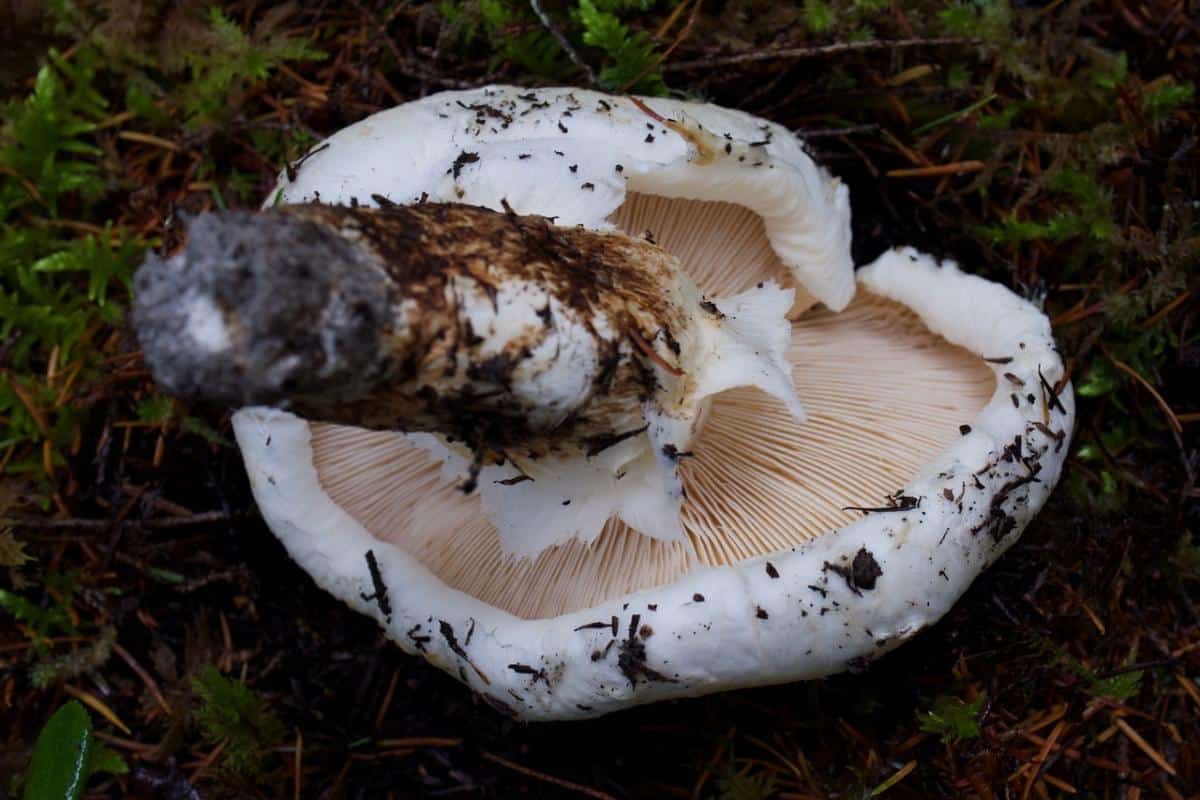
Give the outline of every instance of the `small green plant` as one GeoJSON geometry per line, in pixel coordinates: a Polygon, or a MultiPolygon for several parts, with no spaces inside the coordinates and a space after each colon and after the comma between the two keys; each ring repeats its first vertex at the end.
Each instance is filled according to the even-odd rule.
{"type": "MultiPolygon", "coordinates": [[[[1102,675],[1072,656],[1063,648],[1050,642],[1048,650],[1065,664],[1067,670],[1086,681],[1085,691],[1091,696],[1108,698],[1121,702],[1129,701],[1138,695],[1141,690],[1144,670],[1119,671],[1110,675],[1102,675]]],[[[1125,660],[1126,668],[1133,662],[1134,655],[1132,650],[1125,660]]]]}
{"type": "Polygon", "coordinates": [[[46,476],[62,459],[59,452],[72,440],[79,414],[63,397],[69,382],[89,377],[97,358],[90,344],[99,327],[116,323],[121,315],[109,292],[115,287],[126,287],[143,247],[109,225],[80,237],[76,218],[87,214],[110,190],[101,152],[94,137],[98,122],[107,114],[108,104],[95,88],[97,52],[84,46],[68,60],[51,51],[27,99],[8,103],[0,136],[0,172],[8,178],[0,183],[0,342],[7,342],[6,370],[0,371],[0,416],[9,422],[0,433],[0,456],[8,450],[7,473],[46,476]]]}
{"type": "MultiPolygon", "coordinates": [[[[0,619],[10,615],[18,624],[17,629],[24,635],[29,645],[24,651],[24,657],[30,664],[28,672],[29,682],[34,688],[44,688],[60,680],[72,678],[84,672],[100,668],[110,657],[117,637],[115,627],[107,625],[98,628],[94,622],[79,618],[72,605],[79,590],[77,575],[51,571],[40,578],[45,600],[40,602],[15,591],[0,589],[0,619]],[[86,638],[85,643],[74,642],[68,651],[55,654],[53,639],[58,636],[86,638]]],[[[6,536],[0,531],[0,551],[4,548],[6,536]]]]}
{"type": "MultiPolygon", "coordinates": [[[[215,7],[204,17],[181,22],[191,46],[170,49],[162,60],[138,49],[145,43],[122,41],[105,33],[105,19],[75,3],[55,3],[50,10],[54,19],[78,33],[80,41],[69,57],[50,50],[28,96],[5,104],[0,137],[0,350],[5,356],[0,378],[0,459],[5,474],[32,477],[43,497],[48,495],[56,471],[66,463],[65,451],[78,439],[89,411],[86,403],[73,402],[76,390],[99,380],[100,344],[121,321],[132,274],[147,245],[107,221],[124,170],[99,143],[102,123],[113,118],[111,95],[122,93],[127,109],[145,124],[178,133],[173,118],[194,129],[220,124],[241,107],[241,99],[283,62],[322,57],[306,40],[280,32],[281,14],[269,12],[249,34],[215,7]]],[[[224,184],[243,202],[255,194],[252,178],[229,167],[213,180],[216,197],[224,184]]],[[[221,444],[226,440],[200,421],[184,417],[179,426],[221,444]]],[[[304,136],[280,136],[274,156],[296,155],[304,136]]]]}
{"type": "Polygon", "coordinates": [[[1012,36],[1012,12],[1008,0],[952,0],[936,15],[944,33],[948,35],[978,38],[985,46],[1000,47],[1012,36]]]}
{"type": "Polygon", "coordinates": [[[50,638],[56,635],[76,635],[79,629],[72,620],[70,611],[76,589],[75,576],[52,572],[43,577],[43,584],[50,602],[46,608],[20,594],[0,588],[0,611],[6,612],[23,625],[25,633],[32,644],[31,653],[41,655],[48,651],[50,638]]]}
{"type": "Polygon", "coordinates": [[[844,41],[860,41],[878,38],[872,24],[882,11],[889,9],[888,0],[805,0],[800,6],[801,18],[804,26],[812,36],[844,41]]]}
{"type": "Polygon", "coordinates": [[[1141,689],[1141,682],[1144,674],[1142,670],[1134,670],[1102,678],[1096,677],[1092,679],[1087,690],[1089,694],[1099,697],[1106,697],[1121,702],[1125,702],[1137,696],[1141,689]]]}
{"type": "Polygon", "coordinates": [[[24,543],[19,540],[10,528],[0,528],[0,567],[20,567],[33,559],[24,551],[24,543]]]}
{"type": "Polygon", "coordinates": [[[1058,201],[1058,207],[1046,220],[1036,221],[1011,217],[984,229],[983,233],[995,244],[1001,246],[1013,246],[1035,241],[1060,242],[1073,239],[1089,239],[1101,245],[1110,244],[1118,232],[1113,219],[1111,195],[1093,176],[1073,168],[1064,168],[1045,179],[1046,197],[1058,201]]]}
{"type": "Polygon", "coordinates": [[[815,34],[820,35],[829,32],[836,24],[836,14],[833,8],[823,0],[804,0],[804,18],[808,30],[815,34]]]}
{"type": "Polygon", "coordinates": [[[213,666],[207,666],[192,680],[192,687],[201,702],[195,713],[195,719],[205,738],[213,744],[224,743],[221,759],[223,767],[234,774],[252,775],[260,771],[266,751],[281,740],[285,732],[283,725],[276,715],[270,712],[263,700],[252,692],[244,683],[223,676],[213,666]]]}
{"type": "Polygon", "coordinates": [[[325,54],[311,47],[307,40],[280,34],[267,25],[262,26],[251,36],[215,6],[209,12],[210,33],[210,47],[191,50],[183,56],[189,80],[177,87],[178,102],[184,112],[188,125],[192,127],[225,119],[229,109],[240,107],[240,102],[230,102],[253,83],[266,80],[279,64],[291,61],[318,60],[324,58],[325,54]]]}
{"type": "Polygon", "coordinates": [[[776,795],[776,783],[773,775],[739,772],[731,762],[723,764],[715,778],[716,800],[769,800],[776,795]]]}
{"type": "Polygon", "coordinates": [[[95,739],[90,717],[79,701],[71,700],[58,709],[44,725],[35,743],[30,763],[25,779],[24,800],[78,800],[83,794],[90,779],[97,774],[121,775],[128,772],[128,766],[120,756],[95,739]]]}
{"type": "Polygon", "coordinates": [[[29,679],[32,686],[39,689],[45,688],[58,681],[70,679],[88,671],[99,669],[111,656],[117,637],[116,629],[112,626],[104,626],[93,640],[83,646],[57,656],[47,657],[31,666],[29,670],[29,679]]]}
{"type": "MultiPolygon", "coordinates": [[[[25,543],[17,537],[14,531],[8,526],[0,525],[0,567],[18,569],[34,559],[25,552],[25,543]]],[[[0,478],[0,517],[7,516],[11,507],[15,505],[20,495],[20,490],[16,483],[0,478]]]]}
{"type": "MultiPolygon", "coordinates": [[[[554,20],[570,43],[590,65],[597,66],[596,81],[604,89],[655,95],[667,92],[659,66],[661,55],[658,43],[645,31],[636,29],[630,23],[629,11],[651,12],[660,4],[657,0],[579,0],[556,15],[554,20]]],[[[515,63],[532,75],[553,81],[579,81],[581,70],[527,3],[510,0],[446,0],[438,7],[463,47],[482,41],[493,54],[492,68],[506,62],[515,63]]]]}
{"type": "Polygon", "coordinates": [[[176,406],[169,397],[162,395],[153,395],[144,399],[137,405],[136,412],[139,421],[152,426],[167,426],[176,423],[183,432],[199,435],[212,445],[224,447],[232,447],[233,443],[201,418],[189,415],[178,414],[176,406]]]}
{"type": "Polygon", "coordinates": [[[918,715],[921,730],[938,735],[946,742],[977,738],[980,734],[978,717],[987,699],[986,693],[982,693],[973,700],[965,701],[953,695],[939,695],[935,700],[931,710],[918,715]]]}
{"type": "Polygon", "coordinates": [[[1175,111],[1194,103],[1195,87],[1191,82],[1177,83],[1169,75],[1161,79],[1146,87],[1142,95],[1142,110],[1149,124],[1153,127],[1159,127],[1166,123],[1175,111]]]}
{"type": "Polygon", "coordinates": [[[635,88],[638,92],[657,95],[665,93],[666,87],[657,69],[659,57],[656,45],[649,35],[642,31],[634,32],[612,12],[603,8],[617,6],[617,3],[595,3],[590,0],[580,0],[578,16],[583,30],[582,37],[584,44],[601,49],[607,56],[607,63],[597,75],[602,87],[617,91],[635,88]]]}

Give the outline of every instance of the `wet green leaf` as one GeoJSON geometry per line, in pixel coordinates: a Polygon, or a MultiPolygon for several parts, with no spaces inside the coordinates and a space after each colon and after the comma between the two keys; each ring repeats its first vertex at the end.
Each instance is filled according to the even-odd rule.
{"type": "Polygon", "coordinates": [[[82,795],[88,776],[89,755],[92,745],[91,721],[82,705],[73,699],[60,708],[44,726],[35,744],[27,776],[24,800],[75,800],[82,795]]]}

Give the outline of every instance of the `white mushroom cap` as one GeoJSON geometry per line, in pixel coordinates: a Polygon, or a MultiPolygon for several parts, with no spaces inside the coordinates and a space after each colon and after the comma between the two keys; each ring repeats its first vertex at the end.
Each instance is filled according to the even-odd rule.
{"type": "MultiPolygon", "coordinates": [[[[809,422],[791,423],[786,408],[743,389],[717,398],[685,474],[687,547],[657,543],[628,530],[610,529],[591,547],[554,547],[535,560],[503,558],[476,503],[442,480],[438,464],[398,435],[314,425],[281,411],[244,408],[233,424],[261,512],[292,556],[323,588],[379,622],[400,646],[459,677],[495,706],[527,719],[579,719],[654,700],[824,676],[872,659],[941,617],[979,573],[1013,543],[1056,484],[1073,429],[1074,405],[1069,384],[1054,394],[1065,373],[1045,315],[1011,291],[909,250],[896,250],[859,272],[860,297],[844,314],[811,313],[793,327],[790,357],[809,422]],[[858,515],[841,506],[888,506],[895,508],[858,515]]],[[[712,292],[713,275],[692,273],[700,287],[712,292]]]]}
{"type": "Polygon", "coordinates": [[[505,199],[517,213],[556,216],[559,224],[604,229],[630,193],[740,205],[758,215],[776,255],[809,293],[835,311],[846,307],[854,293],[848,189],[813,162],[796,136],[778,124],[712,105],[657,98],[635,99],[576,89],[525,89],[505,85],[465,91],[440,93],[378,113],[340,131],[311,151],[295,168],[291,181],[285,175],[267,202],[374,203],[376,194],[398,204],[421,200],[473,203],[498,210],[505,199]]]}

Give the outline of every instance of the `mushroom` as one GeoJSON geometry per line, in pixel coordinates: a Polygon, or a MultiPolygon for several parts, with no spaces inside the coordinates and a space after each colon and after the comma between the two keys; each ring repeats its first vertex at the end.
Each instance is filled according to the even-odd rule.
{"type": "Polygon", "coordinates": [[[434,96],[376,115],[335,135],[288,172],[262,214],[198,219],[183,254],[149,261],[137,277],[135,323],[155,376],[176,391],[255,405],[236,412],[233,425],[262,516],[296,561],[326,590],[379,622],[400,646],[455,675],[498,709],[524,719],[581,719],[654,700],[812,678],[864,665],[943,616],[979,572],[1012,545],[1057,482],[1075,419],[1072,393],[1045,314],[1009,290],[909,249],[895,249],[852,274],[845,188],[814,165],[789,131],[743,114],[691,103],[613,97],[580,90],[492,88],[434,96]],[[530,393],[519,376],[471,375],[458,368],[507,347],[544,309],[564,331],[596,315],[626,320],[619,338],[585,331],[555,342],[623,342],[619,363],[635,388],[597,413],[596,397],[567,403],[571,375],[594,376],[591,357],[530,393]],[[493,418],[527,426],[513,441],[455,427],[457,402],[405,405],[411,375],[380,366],[410,316],[471,330],[479,340],[450,357],[429,347],[427,384],[479,405],[493,418]],[[654,282],[659,299],[621,297],[601,285],[584,315],[571,307],[548,268],[594,248],[609,254],[598,274],[654,282]],[[447,311],[428,301],[458,285],[467,251],[485,241],[498,244],[487,274],[525,282],[509,295],[477,293],[447,311]],[[397,230],[442,248],[433,295],[397,287],[397,230]],[[260,363],[244,354],[289,332],[307,341],[290,363],[284,347],[260,363]],[[280,266],[304,273],[264,316],[280,266]],[[589,437],[635,433],[593,454],[589,437]],[[219,265],[226,258],[236,265],[205,282],[197,264],[219,265]],[[573,410],[586,421],[578,433],[554,424],[573,410]],[[727,375],[710,357],[734,352],[739,368],[727,375]],[[572,244],[549,254],[536,243],[543,236],[572,244]],[[381,206],[378,210],[288,204],[312,202],[381,206]],[[713,392],[689,389],[711,371],[713,392]],[[286,364],[278,375],[255,364],[286,364]]]}

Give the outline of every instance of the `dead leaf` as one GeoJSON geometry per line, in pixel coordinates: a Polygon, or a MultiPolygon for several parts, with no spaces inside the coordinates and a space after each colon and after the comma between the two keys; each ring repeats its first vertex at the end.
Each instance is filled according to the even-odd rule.
{"type": "Polygon", "coordinates": [[[24,552],[24,544],[18,540],[12,530],[7,529],[0,529],[0,566],[7,567],[21,567],[26,563],[34,559],[24,552]]]}

